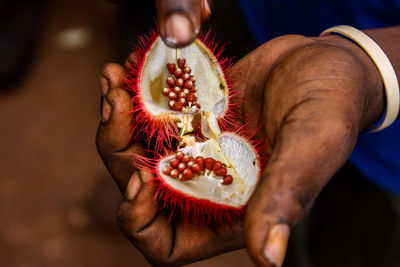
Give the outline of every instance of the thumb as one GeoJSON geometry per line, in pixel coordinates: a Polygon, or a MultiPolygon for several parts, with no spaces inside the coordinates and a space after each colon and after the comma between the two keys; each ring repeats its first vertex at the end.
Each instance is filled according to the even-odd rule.
{"type": "Polygon", "coordinates": [[[263,175],[263,179],[260,183],[249,205],[246,217],[245,226],[246,240],[248,251],[253,260],[260,266],[282,266],[286,253],[290,231],[309,208],[315,197],[318,191],[313,191],[302,187],[303,182],[301,178],[296,178],[289,173],[283,174],[282,169],[279,173],[271,168],[267,168],[263,175]]]}
{"type": "Polygon", "coordinates": [[[312,134],[308,132],[304,137],[300,136],[300,131],[291,129],[281,136],[278,141],[267,167],[262,175],[262,178],[249,204],[245,222],[245,234],[248,251],[253,260],[260,266],[281,266],[284,260],[290,232],[294,227],[308,212],[322,188],[346,160],[351,152],[356,137],[346,133],[347,126],[343,123],[334,123],[331,119],[329,128],[326,121],[318,123],[322,129],[330,129],[319,131],[314,129],[312,134]]]}

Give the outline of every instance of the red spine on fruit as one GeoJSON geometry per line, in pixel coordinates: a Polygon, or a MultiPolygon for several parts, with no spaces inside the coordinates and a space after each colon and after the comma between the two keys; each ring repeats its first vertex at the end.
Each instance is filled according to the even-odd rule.
{"type": "Polygon", "coordinates": [[[133,140],[144,138],[150,144],[152,140],[155,140],[153,150],[158,152],[162,151],[166,148],[172,148],[172,143],[177,137],[179,130],[170,117],[160,118],[152,117],[145,108],[141,95],[140,88],[140,74],[144,66],[146,53],[150,50],[151,46],[158,37],[159,35],[157,30],[151,30],[148,36],[140,37],[138,44],[134,47],[136,60],[128,64],[127,68],[126,89],[132,96],[132,101],[133,107],[131,111],[134,114],[132,124],[132,133],[131,135],[133,140]]]}

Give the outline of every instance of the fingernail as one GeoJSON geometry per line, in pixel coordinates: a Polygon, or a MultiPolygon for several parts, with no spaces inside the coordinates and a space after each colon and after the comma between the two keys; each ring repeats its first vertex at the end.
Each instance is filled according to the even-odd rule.
{"type": "Polygon", "coordinates": [[[192,24],[189,19],[185,16],[180,14],[171,14],[167,19],[165,25],[165,31],[166,35],[165,40],[167,42],[171,45],[175,45],[179,43],[183,43],[188,41],[193,35],[193,29],[192,24]]]}
{"type": "Polygon", "coordinates": [[[112,109],[112,107],[109,102],[108,102],[106,97],[104,97],[103,100],[101,114],[101,118],[102,122],[107,122],[109,119],[111,115],[112,109]]]}
{"type": "Polygon", "coordinates": [[[100,82],[101,92],[102,96],[104,96],[108,94],[109,88],[109,84],[108,79],[104,78],[106,77],[100,76],[100,82]]]}
{"type": "Polygon", "coordinates": [[[127,188],[125,194],[126,199],[129,200],[133,200],[136,196],[139,191],[141,186],[141,182],[137,172],[135,172],[131,177],[128,183],[127,188]]]}
{"type": "Polygon", "coordinates": [[[289,235],[290,231],[288,225],[284,224],[277,224],[272,227],[270,231],[268,239],[265,244],[264,249],[264,255],[267,260],[272,264],[278,267],[282,266],[285,256],[288,243],[289,235]]]}

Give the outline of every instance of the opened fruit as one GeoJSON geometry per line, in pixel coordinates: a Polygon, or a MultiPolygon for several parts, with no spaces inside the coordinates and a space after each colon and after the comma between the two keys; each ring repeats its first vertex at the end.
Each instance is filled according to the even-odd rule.
{"type": "Polygon", "coordinates": [[[135,155],[135,163],[138,167],[153,172],[156,189],[156,199],[160,202],[160,206],[167,209],[172,219],[181,216],[186,220],[202,223],[226,222],[243,217],[247,203],[258,182],[262,168],[263,149],[261,143],[255,144],[251,137],[240,127],[241,131],[233,131],[239,124],[232,99],[235,94],[228,82],[226,72],[231,61],[221,58],[221,50],[217,50],[209,33],[202,35],[189,46],[177,49],[172,49],[166,46],[156,32],[152,32],[150,37],[142,39],[139,48],[139,61],[130,65],[127,84],[133,100],[133,138],[146,141],[150,150],[155,152],[148,158],[135,155]]]}

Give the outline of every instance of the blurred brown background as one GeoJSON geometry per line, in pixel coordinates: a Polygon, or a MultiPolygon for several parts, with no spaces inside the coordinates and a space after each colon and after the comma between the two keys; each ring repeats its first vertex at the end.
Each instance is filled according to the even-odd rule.
{"type": "MultiPolygon", "coordinates": [[[[125,9],[106,2],[97,0],[49,1],[33,6],[27,1],[9,7],[1,0],[0,9],[4,15],[0,25],[10,27],[16,38],[14,47],[26,41],[30,48],[28,54],[23,48],[23,66],[16,67],[9,76],[16,76],[10,85],[5,82],[0,89],[0,171],[0,267],[57,266],[149,266],[141,255],[118,230],[114,215],[120,200],[120,194],[97,154],[94,142],[99,116],[99,91],[98,76],[103,65],[110,61],[121,61],[138,35],[154,25],[154,14],[150,6],[146,5],[144,12],[135,12],[134,8],[125,9]],[[29,40],[20,39],[31,34],[35,36],[29,40]]],[[[246,254],[242,251],[221,256],[191,266],[252,266],[246,254]]],[[[10,67],[11,61],[6,62],[11,55],[3,50],[0,59],[3,65],[10,67]]],[[[0,40],[5,37],[0,30],[0,40]]]]}
{"type": "MultiPolygon", "coordinates": [[[[153,0],[143,1],[129,1],[125,6],[116,6],[103,0],[60,0],[54,1],[0,0],[0,123],[0,263],[0,267],[63,266],[89,267],[150,266],[143,257],[118,230],[115,218],[115,212],[121,198],[120,194],[97,154],[94,142],[99,116],[99,106],[100,98],[98,77],[104,64],[111,61],[122,62],[139,35],[146,33],[155,23],[153,0]]],[[[364,179],[349,166],[345,166],[328,185],[321,194],[307,219],[294,230],[289,246],[289,252],[284,266],[299,267],[372,267],[381,266],[400,267],[400,200],[384,192],[364,179]]],[[[212,18],[207,27],[212,27],[219,41],[228,42],[227,54],[240,58],[255,47],[238,10],[234,0],[220,0],[215,2],[212,18]]],[[[253,266],[246,253],[242,250],[190,265],[194,267],[253,266]]]]}

